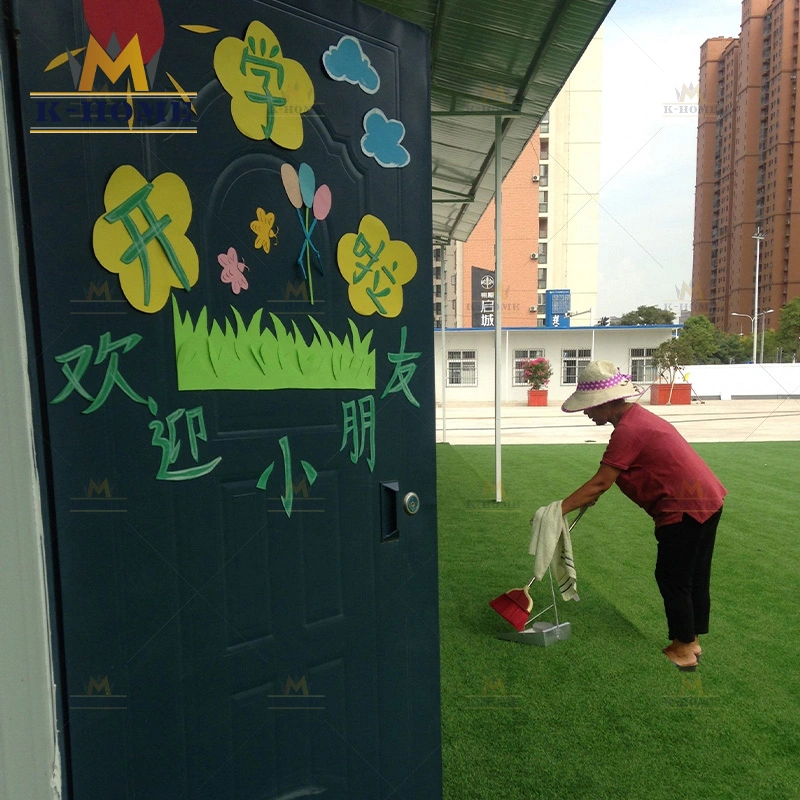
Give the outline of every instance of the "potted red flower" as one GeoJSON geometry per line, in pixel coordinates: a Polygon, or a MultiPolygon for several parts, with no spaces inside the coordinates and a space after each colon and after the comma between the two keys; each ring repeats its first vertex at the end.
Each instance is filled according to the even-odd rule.
{"type": "Polygon", "coordinates": [[[529,386],[528,395],[528,406],[547,406],[547,386],[553,373],[549,361],[543,357],[538,357],[522,362],[523,378],[529,386]]]}

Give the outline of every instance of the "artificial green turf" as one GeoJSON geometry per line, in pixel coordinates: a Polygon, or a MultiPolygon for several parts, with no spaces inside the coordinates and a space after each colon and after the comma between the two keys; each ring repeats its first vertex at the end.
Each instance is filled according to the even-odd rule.
{"type": "MultiPolygon", "coordinates": [[[[571,623],[571,639],[544,649],[496,639],[496,634],[513,629],[487,605],[490,599],[529,580],[532,570],[529,520],[536,508],[566,496],[595,472],[603,449],[601,445],[517,445],[503,447],[503,504],[494,503],[494,448],[485,446],[438,446],[443,761],[445,800],[521,800],[529,798],[575,798],[579,800],[717,800],[800,799],[800,689],[798,576],[800,572],[796,493],[800,445],[793,443],[696,444],[696,448],[730,490],[718,532],[713,568],[711,633],[703,639],[704,659],[696,674],[679,673],[659,652],[667,643],[663,607],[653,576],[655,545],[652,520],[613,486],[572,531],[580,602],[559,603],[559,614],[571,623]]],[[[533,585],[536,606],[546,606],[550,588],[533,585]]]]}

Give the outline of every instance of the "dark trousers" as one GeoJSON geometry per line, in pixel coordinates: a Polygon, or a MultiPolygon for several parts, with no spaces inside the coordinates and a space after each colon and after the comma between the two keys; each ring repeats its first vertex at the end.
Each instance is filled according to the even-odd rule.
{"type": "Polygon", "coordinates": [[[721,509],[704,523],[700,523],[685,513],[680,523],[658,527],[655,531],[658,547],[655,577],[663,598],[668,627],[668,639],[689,643],[698,635],[707,633],[709,628],[710,598],[710,571],[717,527],[722,513],[721,509]]]}

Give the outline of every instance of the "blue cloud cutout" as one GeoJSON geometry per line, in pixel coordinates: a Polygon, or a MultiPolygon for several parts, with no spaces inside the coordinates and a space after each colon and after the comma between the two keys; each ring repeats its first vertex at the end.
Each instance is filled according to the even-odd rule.
{"type": "Polygon", "coordinates": [[[361,148],[365,155],[372,157],[384,168],[405,167],[410,161],[410,153],[400,144],[405,134],[405,126],[398,120],[389,120],[379,108],[373,108],[364,116],[363,125],[366,132],[361,139],[361,148]]]}
{"type": "Polygon", "coordinates": [[[372,65],[369,58],[364,54],[359,41],[351,36],[343,36],[335,46],[331,46],[322,56],[323,65],[327,73],[335,81],[345,81],[354,85],[359,85],[364,92],[370,94],[375,94],[380,86],[380,79],[378,73],[372,65]]]}

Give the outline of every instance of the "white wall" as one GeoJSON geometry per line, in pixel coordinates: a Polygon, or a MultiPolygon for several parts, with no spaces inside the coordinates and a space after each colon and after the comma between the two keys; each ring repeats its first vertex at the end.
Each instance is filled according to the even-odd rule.
{"type": "Polygon", "coordinates": [[[51,661],[48,612],[43,554],[43,527],[40,509],[38,478],[34,462],[33,427],[17,250],[3,89],[9,78],[0,73],[0,283],[0,406],[0,606],[0,800],[42,800],[61,796],[60,757],[56,742],[54,683],[51,661]]]}
{"type": "Polygon", "coordinates": [[[800,363],[776,364],[767,364],[719,365],[697,365],[686,367],[685,372],[696,394],[704,398],[728,400],[732,399],[790,397],[800,398],[800,363]]]}
{"type": "Polygon", "coordinates": [[[598,317],[597,288],[599,225],[600,164],[602,121],[601,107],[603,50],[601,28],[589,44],[572,73],[550,107],[549,160],[549,191],[548,288],[570,288],[573,311],[594,310],[595,320],[590,320],[588,314],[579,320],[582,325],[591,325],[598,317]]]}
{"type": "MultiPolygon", "coordinates": [[[[594,340],[594,359],[613,361],[624,373],[630,370],[630,348],[654,348],[672,336],[673,326],[644,326],[630,327],[607,327],[559,329],[537,328],[506,330],[502,332],[503,383],[502,402],[527,403],[527,386],[513,386],[513,354],[516,349],[543,349],[553,369],[554,374],[548,387],[548,403],[560,403],[574,391],[575,385],[564,385],[561,380],[562,350],[567,349],[592,349],[594,340]]],[[[473,402],[493,403],[495,365],[493,329],[446,330],[444,344],[447,350],[475,350],[477,361],[477,387],[446,387],[446,403],[473,402]]],[[[437,331],[434,337],[436,364],[436,401],[441,404],[443,375],[441,332],[437,331]]]]}

